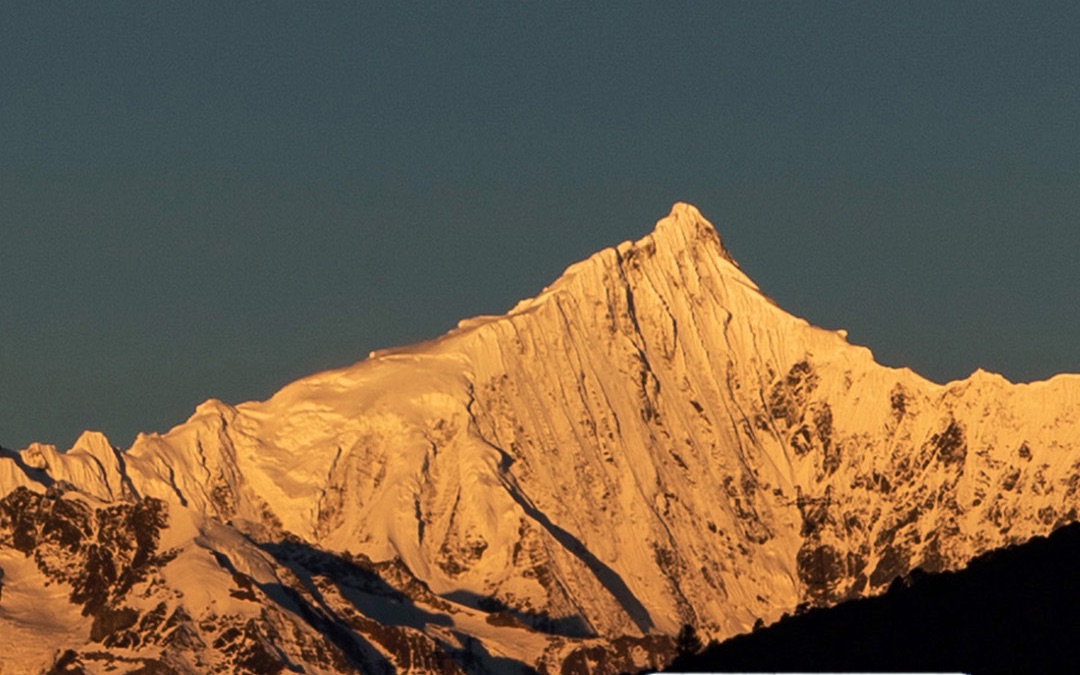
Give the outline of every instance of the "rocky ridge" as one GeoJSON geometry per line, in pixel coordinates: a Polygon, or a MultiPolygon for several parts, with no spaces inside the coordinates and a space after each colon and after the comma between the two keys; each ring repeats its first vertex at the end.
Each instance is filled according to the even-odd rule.
{"type": "Polygon", "coordinates": [[[31,670],[63,660],[91,671],[126,666],[172,672],[303,670],[307,672],[556,670],[610,672],[657,665],[672,657],[675,634],[687,624],[709,639],[729,637],[799,608],[878,593],[911,569],[954,570],[982,552],[1044,534],[1076,518],[1080,486],[1080,377],[1064,375],[1039,383],[1014,384],[984,371],[945,386],[875,363],[868,349],[848,344],[844,332],[818,329],[776,307],[739,268],[711,225],[690,205],[677,204],[649,236],[605,250],[573,266],[541,293],[502,316],[472,318],[433,342],[375,353],[356,365],[299,379],[264,402],[202,404],[188,421],[163,434],[142,435],[124,452],[89,431],[66,454],[42,444],[1,455],[0,622],[48,647],[30,655],[12,639],[8,655],[31,670]],[[32,611],[42,594],[50,598],[48,622],[32,611]],[[93,606],[84,599],[87,578],[97,590],[93,606]]]}

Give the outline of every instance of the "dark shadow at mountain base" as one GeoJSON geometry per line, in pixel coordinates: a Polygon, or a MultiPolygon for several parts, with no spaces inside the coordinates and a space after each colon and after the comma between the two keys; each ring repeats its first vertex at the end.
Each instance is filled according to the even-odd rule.
{"type": "MultiPolygon", "coordinates": [[[[418,580],[413,581],[407,594],[380,577],[379,570],[388,563],[374,563],[325,552],[295,539],[260,546],[299,578],[310,596],[316,600],[314,607],[293,589],[280,587],[263,591],[288,595],[287,606],[300,607],[298,613],[314,628],[326,632],[338,647],[348,646],[362,632],[372,644],[394,655],[395,665],[384,662],[371,667],[370,656],[364,672],[388,672],[392,670],[416,672],[442,672],[530,674],[538,672],[531,666],[491,652],[477,637],[451,629],[456,645],[437,639],[429,640],[419,633],[432,624],[451,628],[454,604],[485,612],[488,624],[533,630],[569,639],[595,637],[595,633],[586,621],[578,616],[554,618],[541,613],[520,612],[493,598],[461,590],[439,597],[418,580]],[[356,611],[335,613],[319,590],[325,588],[331,583],[356,611]],[[447,613],[432,612],[417,605],[416,600],[447,613]]],[[[574,651],[570,657],[582,667],[573,667],[563,672],[595,672],[583,667],[587,663],[608,664],[600,672],[619,672],[633,668],[634,658],[645,654],[656,663],[668,660],[672,652],[670,637],[649,635],[644,637],[619,637],[606,644],[588,644],[574,651]]],[[[350,659],[363,663],[363,655],[350,653],[350,659]]]]}
{"type": "Polygon", "coordinates": [[[1054,535],[979,556],[964,571],[929,574],[917,570],[893,583],[884,596],[844,603],[832,608],[819,608],[707,648],[702,653],[677,659],[669,670],[681,672],[732,671],[940,671],[976,673],[1077,673],[1076,637],[1080,630],[1080,523],[1060,528],[1054,535]]]}
{"type": "Polygon", "coordinates": [[[305,543],[293,540],[259,545],[263,550],[271,554],[278,563],[290,569],[305,585],[309,592],[322,603],[321,593],[313,582],[313,577],[320,577],[333,583],[344,598],[350,601],[356,609],[385,624],[407,626],[421,631],[427,625],[449,626],[452,622],[449,617],[424,610],[415,604],[414,599],[391,585],[374,570],[356,561],[315,548],[305,543]]]}
{"type": "Polygon", "coordinates": [[[457,664],[467,673],[497,673],[503,675],[538,675],[538,671],[532,667],[512,659],[491,654],[477,638],[455,630],[453,635],[463,646],[462,650],[457,650],[457,664]]]}
{"type": "Polygon", "coordinates": [[[313,607],[294,589],[278,584],[260,584],[260,589],[270,597],[287,597],[288,601],[280,604],[293,611],[334,645],[349,661],[352,666],[362,671],[382,674],[395,672],[393,665],[363,636],[359,634],[342,618],[324,606],[313,607]]]}
{"type": "MultiPolygon", "coordinates": [[[[260,585],[262,590],[330,639],[363,672],[388,673],[392,672],[495,673],[532,675],[537,672],[532,666],[492,652],[478,638],[452,628],[451,613],[459,611],[454,604],[486,612],[488,624],[535,630],[568,638],[594,636],[592,629],[578,616],[554,619],[541,613],[531,614],[515,612],[495,599],[466,592],[456,592],[443,597],[433,594],[427,586],[413,577],[406,594],[386,581],[378,572],[384,567],[401,563],[375,563],[322,551],[296,539],[259,545],[300,580],[308,597],[283,585],[260,585]],[[422,634],[431,624],[450,629],[457,645],[422,634]],[[330,584],[352,606],[335,610],[320,589],[327,589],[330,584]],[[393,655],[395,664],[380,656],[375,647],[393,655]],[[448,613],[432,612],[418,605],[417,601],[448,613]]],[[[630,651],[653,650],[659,654],[670,653],[669,638],[658,636],[617,638],[612,644],[628,646],[621,651],[595,644],[580,652],[583,659],[617,659],[630,665],[630,651]]],[[[624,667],[604,672],[619,672],[624,667]]]]}
{"type": "Polygon", "coordinates": [[[441,596],[450,601],[488,614],[488,622],[497,625],[518,625],[551,635],[574,638],[587,638],[597,636],[589,625],[582,617],[576,615],[554,618],[542,612],[528,612],[512,608],[496,598],[481,595],[460,589],[441,596]]]}
{"type": "Polygon", "coordinates": [[[520,664],[490,655],[479,641],[473,638],[462,640],[464,649],[428,637],[424,630],[430,626],[450,627],[454,623],[449,615],[424,609],[417,604],[417,600],[437,607],[442,604],[448,612],[453,611],[451,605],[431,592],[422,582],[411,576],[406,593],[387,582],[377,571],[382,567],[399,563],[375,563],[322,551],[298,540],[289,540],[259,546],[296,575],[315,604],[311,603],[292,588],[262,589],[288,595],[288,606],[300,607],[298,612],[310,626],[323,633],[364,672],[389,673],[400,671],[419,672],[522,672],[520,664]],[[319,589],[328,589],[331,584],[347,605],[336,610],[319,589]],[[381,651],[394,655],[394,665],[375,649],[376,644],[381,651]]]}
{"type": "MultiPolygon", "coordinates": [[[[217,563],[232,574],[239,588],[249,591],[254,585],[280,607],[298,616],[336,647],[351,667],[364,669],[379,673],[386,673],[394,671],[391,665],[367,640],[353,632],[341,618],[324,606],[313,607],[296,590],[277,583],[258,583],[238,571],[227,556],[214,550],[213,555],[217,563]]],[[[304,669],[294,664],[279,650],[274,660],[286,669],[301,673],[304,669]]],[[[255,600],[253,595],[246,599],[255,600]]]]}

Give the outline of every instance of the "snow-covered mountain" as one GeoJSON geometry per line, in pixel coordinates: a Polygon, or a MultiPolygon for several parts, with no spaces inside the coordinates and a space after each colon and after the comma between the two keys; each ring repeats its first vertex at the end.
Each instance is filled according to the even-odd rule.
{"type": "Polygon", "coordinates": [[[678,203],[649,236],[600,251],[503,316],[477,317],[434,341],[373,354],[356,365],[299,379],[264,402],[201,404],[189,420],[164,434],[140,435],[127,451],[116,450],[102,435],[87,431],[66,454],[39,443],[0,458],[0,656],[3,673],[80,667],[89,672],[336,672],[519,671],[614,672],[661,664],[674,656],[674,634],[689,624],[703,637],[724,638],[773,621],[802,604],[823,605],[884,590],[892,579],[917,567],[934,570],[961,567],[975,555],[1076,521],[1080,494],[1080,376],[1061,375],[1044,382],[1017,385],[984,371],[945,386],[875,363],[869,350],[780,310],[739,268],[711,225],[691,206],[678,203]]]}

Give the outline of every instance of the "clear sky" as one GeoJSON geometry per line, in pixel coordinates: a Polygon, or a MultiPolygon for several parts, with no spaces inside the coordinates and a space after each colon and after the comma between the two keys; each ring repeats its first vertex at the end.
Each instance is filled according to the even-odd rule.
{"type": "Polygon", "coordinates": [[[83,428],[99,429],[124,448],[138,431],[166,431],[210,396],[233,402],[265,397],[300,375],[361,360],[368,351],[433,337],[468,315],[501,313],[595,250],[643,235],[678,200],[693,202],[712,220],[744,269],[784,308],[828,328],[846,328],[886,365],[909,365],[937,382],[962,377],[980,366],[1022,381],[1080,369],[1080,5],[1070,2],[756,2],[568,3],[195,3],[4,2],[0,7],[0,444],[16,449],[35,439],[67,447],[83,428]]]}

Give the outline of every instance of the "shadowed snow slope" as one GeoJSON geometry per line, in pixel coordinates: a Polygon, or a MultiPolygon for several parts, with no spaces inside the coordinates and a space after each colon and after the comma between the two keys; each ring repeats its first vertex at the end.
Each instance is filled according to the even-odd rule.
{"type": "MultiPolygon", "coordinates": [[[[1029,538],[1076,519],[1080,485],[1080,377],[1062,375],[1045,382],[1015,385],[985,371],[943,386],[874,362],[870,351],[780,310],[742,273],[711,225],[691,206],[678,203],[649,236],[596,253],[504,316],[471,318],[440,339],[371,355],[365,362],[291,383],[265,402],[201,404],[189,420],[163,435],[141,435],[127,452],[115,451],[100,434],[86,433],[67,454],[41,444],[0,456],[0,493],[20,487],[93,508],[150,501],[168,506],[162,537],[171,552],[142,583],[175,590],[161,612],[185,611],[194,636],[184,648],[138,641],[118,653],[129,659],[154,658],[175,668],[241,667],[216,644],[233,629],[285,667],[504,670],[521,666],[618,671],[661,662],[671,656],[671,636],[687,623],[709,638],[724,638],[776,620],[802,603],[822,605],[881,591],[912,568],[953,569],[984,551],[1029,538]],[[221,593],[205,594],[184,585],[220,577],[221,593]],[[247,598],[226,609],[211,606],[231,593],[247,598]],[[298,644],[324,644],[322,660],[307,655],[298,644]],[[198,618],[209,611],[221,624],[201,632],[198,618]],[[253,619],[248,605],[273,608],[253,619]]],[[[128,598],[138,587],[109,601],[141,622],[147,610],[128,598]]],[[[73,620],[46,633],[67,640],[83,625],[73,620]]],[[[55,649],[72,647],[74,659],[101,646],[67,643],[57,637],[55,649]]],[[[12,547],[11,522],[2,521],[0,546],[12,547]]],[[[3,613],[0,620],[18,623],[24,614],[3,613]]]]}

